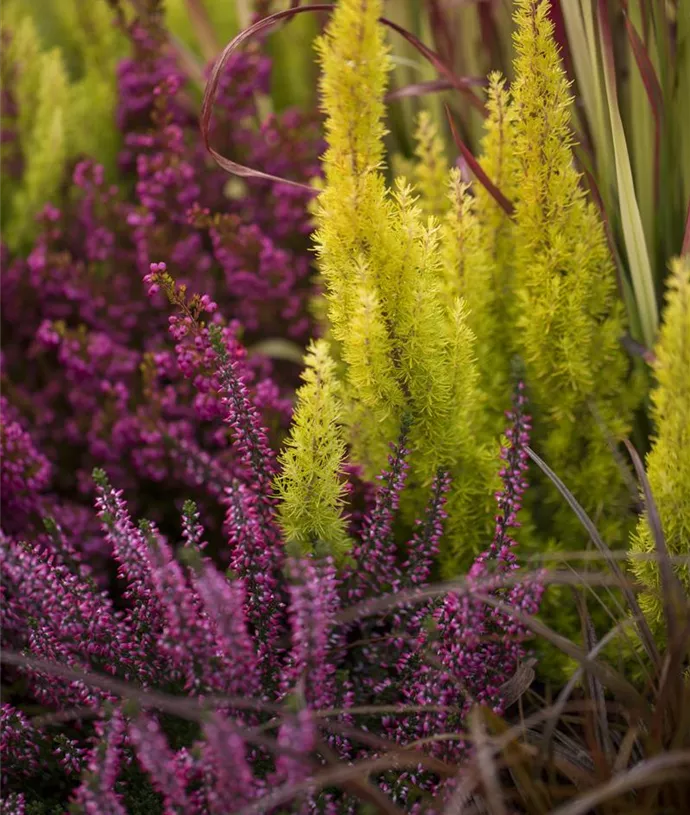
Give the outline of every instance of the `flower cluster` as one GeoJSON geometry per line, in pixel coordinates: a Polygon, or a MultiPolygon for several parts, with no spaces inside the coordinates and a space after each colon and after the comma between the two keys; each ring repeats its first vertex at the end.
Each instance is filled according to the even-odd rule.
{"type": "MultiPolygon", "coordinates": [[[[442,471],[435,477],[425,515],[401,551],[393,539],[397,509],[405,481],[407,449],[404,434],[394,447],[371,508],[363,516],[352,562],[338,571],[329,558],[286,558],[269,481],[254,465],[271,466],[265,430],[218,330],[205,335],[214,357],[228,420],[243,431],[233,435],[234,452],[253,476],[229,487],[223,498],[228,507],[225,526],[231,569],[224,575],[207,554],[198,510],[191,501],[184,505],[181,540],[177,546],[149,520],[134,524],[121,494],[100,470],[95,471],[96,505],[102,535],[118,567],[119,594],[115,600],[94,582],[89,566],[54,521],[47,523],[47,535],[25,541],[2,535],[3,635],[7,649],[71,669],[70,675],[49,676],[44,665],[25,664],[13,669],[27,680],[32,697],[50,709],[87,710],[97,717],[95,727],[82,726],[75,739],[56,738],[8,704],[3,709],[3,768],[18,813],[26,779],[40,769],[39,757],[50,751],[72,781],[70,796],[79,812],[124,812],[122,778],[139,766],[166,813],[231,812],[263,796],[285,792],[314,775],[330,752],[349,761],[375,756],[379,750],[364,738],[382,702],[401,711],[378,716],[378,735],[403,745],[454,727],[476,702],[503,709],[502,688],[524,657],[525,628],[509,607],[530,615],[538,609],[541,587],[529,584],[503,586],[500,576],[516,568],[509,528],[515,526],[522,493],[529,428],[522,391],[518,390],[506,441],[495,541],[475,563],[465,586],[441,596],[413,596],[429,585],[432,561],[442,532],[449,479],[442,471]],[[106,682],[93,686],[83,673],[92,672],[167,693],[196,724],[182,739],[166,717],[119,704],[119,693],[106,682]],[[186,705],[211,694],[222,699],[217,705],[186,705]],[[368,705],[367,722],[358,722],[355,705],[368,705]],[[381,604],[382,590],[391,602],[381,604]]],[[[406,802],[416,789],[443,798],[446,785],[435,773],[385,773],[380,788],[406,802]]],[[[303,802],[308,811],[354,812],[355,798],[315,786],[303,802]]],[[[437,758],[460,760],[469,748],[462,741],[440,742],[429,749],[437,758]]],[[[156,267],[153,282],[165,272],[156,267]]]]}
{"type": "Polygon", "coordinates": [[[35,510],[38,497],[50,481],[51,471],[50,462],[36,450],[30,435],[22,425],[7,399],[3,395],[0,399],[0,496],[1,510],[4,524],[10,528],[21,523],[35,510]]]}
{"type": "MultiPolygon", "coordinates": [[[[119,66],[117,122],[123,141],[116,184],[100,166],[85,158],[74,165],[70,186],[62,200],[43,209],[36,239],[26,257],[3,251],[2,306],[3,336],[2,387],[9,404],[3,406],[3,517],[12,532],[35,526],[39,515],[36,496],[48,514],[78,513],[92,501],[91,469],[102,465],[142,510],[165,529],[190,493],[205,511],[242,473],[242,461],[231,452],[230,426],[221,430],[212,422],[226,412],[207,358],[179,333],[172,332],[178,348],[172,348],[160,295],[147,301],[140,282],[153,260],[163,257],[177,281],[218,304],[225,318],[214,316],[228,346],[274,338],[294,345],[293,357],[315,329],[308,305],[314,293],[308,248],[310,217],[304,208],[309,195],[286,184],[260,181],[229,190],[226,175],[207,155],[199,137],[199,125],[185,78],[164,46],[164,34],[149,20],[132,22],[129,32],[133,54],[119,66]],[[162,482],[166,485],[166,501],[158,499],[162,482]]],[[[260,120],[256,98],[267,91],[271,62],[252,48],[232,59],[222,79],[212,133],[220,149],[237,160],[305,182],[317,172],[321,144],[317,121],[292,110],[260,120]]],[[[258,351],[241,360],[243,382],[275,443],[288,425],[297,370],[291,362],[274,361],[258,351]]],[[[223,513],[207,516],[209,534],[219,542],[223,513]]],[[[11,108],[2,125],[11,129],[11,108]]],[[[93,542],[93,529],[80,539],[93,542]]]]}

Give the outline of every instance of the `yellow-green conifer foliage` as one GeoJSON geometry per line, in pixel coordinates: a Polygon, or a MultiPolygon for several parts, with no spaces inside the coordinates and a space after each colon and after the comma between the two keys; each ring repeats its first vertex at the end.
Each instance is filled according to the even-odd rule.
{"type": "Polygon", "coordinates": [[[412,164],[410,177],[419,195],[419,203],[424,215],[441,218],[449,209],[449,202],[447,192],[449,167],[444,143],[433,120],[428,111],[422,111],[419,116],[415,136],[415,160],[412,164]]]}
{"type": "Polygon", "coordinates": [[[286,446],[280,457],[281,471],[276,483],[280,498],[279,517],[288,544],[301,554],[311,553],[330,554],[339,559],[347,553],[350,545],[342,510],[344,499],[344,482],[341,471],[346,448],[341,426],[342,410],[334,363],[329,354],[328,344],[322,339],[310,345],[305,361],[306,367],[302,374],[303,384],[298,391],[292,427],[286,446]]]}
{"type": "MultiPolygon", "coordinates": [[[[114,166],[120,139],[115,120],[117,85],[116,64],[124,51],[124,38],[113,26],[113,11],[104,0],[68,0],[50,5],[50,19],[37,19],[38,9],[17,0],[7,0],[3,8],[2,36],[4,48],[1,56],[3,85],[11,96],[17,111],[15,122],[4,121],[4,126],[15,129],[18,138],[12,149],[20,149],[21,179],[3,176],[3,223],[6,240],[14,250],[27,244],[35,229],[35,216],[48,201],[57,203],[68,160],[81,155],[88,155],[108,167],[114,166]]],[[[3,161],[11,159],[4,151],[3,161]]]]}
{"type": "MultiPolygon", "coordinates": [[[[518,0],[516,12],[514,106],[514,148],[517,164],[515,179],[515,280],[520,314],[516,333],[525,364],[535,420],[536,445],[607,535],[621,537],[620,517],[629,502],[622,475],[610,446],[629,433],[632,410],[626,359],[619,341],[624,333],[623,312],[601,221],[592,203],[586,200],[573,162],[569,86],[560,61],[545,0],[518,0]]],[[[579,542],[577,522],[564,506],[559,532],[573,543],[579,542]]]]}
{"type": "MultiPolygon", "coordinates": [[[[492,425],[502,431],[504,420],[503,412],[509,405],[512,391],[511,368],[513,360],[518,350],[514,327],[517,316],[516,301],[513,294],[514,278],[515,237],[512,219],[481,184],[475,183],[473,187],[474,197],[474,210],[479,226],[483,262],[487,264],[487,275],[477,282],[479,292],[477,304],[470,303],[470,309],[478,314],[473,325],[478,339],[477,355],[482,376],[482,385],[488,396],[492,425]]],[[[516,195],[517,160],[514,147],[515,111],[504,81],[498,73],[492,73],[489,78],[485,132],[481,142],[480,164],[488,177],[507,199],[512,201],[516,195]]]]}
{"type": "Polygon", "coordinates": [[[68,152],[66,114],[69,102],[69,86],[59,50],[42,51],[34,25],[26,16],[12,32],[4,31],[6,44],[2,58],[4,64],[3,78],[8,77],[12,83],[18,109],[15,123],[23,168],[21,183],[15,184],[9,178],[3,182],[9,184],[3,195],[3,221],[7,224],[3,235],[12,249],[22,244],[34,229],[34,217],[44,204],[54,197],[62,181],[68,152]]]}
{"type": "Polygon", "coordinates": [[[488,528],[494,469],[481,429],[482,396],[478,386],[473,335],[467,323],[466,307],[444,289],[442,231],[437,220],[425,216],[411,188],[401,179],[388,191],[382,170],[384,154],[383,99],[390,65],[380,23],[381,3],[370,0],[341,0],[317,46],[323,70],[321,93],[328,144],[324,162],[326,184],[318,203],[316,240],[320,270],[326,285],[330,327],[345,369],[347,412],[353,456],[372,477],[386,464],[389,443],[398,437],[403,415],[410,419],[411,493],[421,497],[419,509],[423,508],[425,488],[439,467],[451,468],[459,474],[449,502],[449,538],[459,541],[457,552],[446,557],[450,564],[462,552],[467,559],[477,549],[488,528]]]}
{"type": "MultiPolygon", "coordinates": [[[[517,159],[514,144],[515,122],[515,110],[509,93],[505,86],[505,79],[496,71],[489,76],[489,87],[486,106],[488,115],[485,121],[485,132],[481,142],[480,164],[488,177],[507,199],[512,201],[516,194],[517,159]]],[[[512,269],[514,240],[511,218],[480,183],[474,187],[477,216],[481,223],[484,240],[496,269],[494,275],[502,274],[503,278],[497,277],[497,298],[508,300],[513,280],[507,274],[508,269],[512,269]]]]}
{"type": "Polygon", "coordinates": [[[492,428],[497,434],[503,431],[503,411],[510,401],[510,388],[506,367],[511,352],[496,340],[505,333],[505,326],[499,320],[501,293],[495,279],[500,275],[498,263],[491,257],[489,233],[478,217],[477,200],[470,192],[470,185],[462,182],[459,170],[452,169],[447,197],[451,205],[443,221],[443,288],[445,296],[450,299],[462,297],[467,305],[469,326],[476,337],[476,353],[481,386],[488,397],[485,407],[487,421],[498,415],[499,424],[492,428]]]}
{"type": "MultiPolygon", "coordinates": [[[[516,352],[514,324],[516,317],[515,299],[512,293],[514,265],[514,234],[512,220],[481,184],[463,184],[458,169],[450,173],[450,190],[446,199],[450,203],[443,220],[443,286],[449,297],[462,296],[467,303],[469,324],[477,338],[476,349],[481,388],[487,394],[486,417],[488,424],[496,434],[502,432],[505,419],[504,410],[509,406],[512,389],[511,364],[516,352]]],[[[514,193],[516,162],[513,147],[514,113],[504,82],[497,73],[490,77],[487,105],[488,113],[480,163],[490,179],[510,199],[514,193]]]]}
{"type": "MultiPolygon", "coordinates": [[[[687,489],[690,484],[690,257],[674,260],[668,286],[666,306],[656,352],[655,372],[656,386],[652,392],[652,414],[655,430],[652,448],[647,457],[647,474],[660,517],[669,554],[690,559],[690,497],[687,489]]],[[[645,561],[632,558],[632,568],[636,578],[650,588],[640,596],[640,607],[653,625],[661,626],[663,619],[663,599],[660,593],[659,569],[653,561],[645,561]]],[[[630,549],[635,554],[650,554],[655,552],[654,540],[646,518],[641,517],[630,549]]],[[[677,565],[677,574],[686,590],[690,594],[690,565],[677,565]]]]}
{"type": "Polygon", "coordinates": [[[75,64],[71,67],[70,103],[68,120],[68,146],[71,157],[83,154],[94,158],[108,169],[114,168],[120,144],[120,134],[116,126],[115,115],[117,100],[117,63],[126,53],[126,40],[114,24],[114,13],[107,0],[61,0],[53,5],[61,23],[60,32],[66,32],[60,48],[69,48],[75,64]]]}

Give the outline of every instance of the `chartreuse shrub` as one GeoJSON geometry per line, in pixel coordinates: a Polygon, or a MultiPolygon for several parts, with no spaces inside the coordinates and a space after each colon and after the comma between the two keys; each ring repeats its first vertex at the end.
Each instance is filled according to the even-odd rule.
{"type": "Polygon", "coordinates": [[[327,341],[321,340],[310,346],[305,361],[306,367],[302,374],[304,383],[297,393],[291,432],[280,460],[281,472],[277,484],[281,499],[279,517],[288,545],[296,545],[296,552],[303,553],[321,551],[341,558],[351,547],[342,510],[345,503],[345,486],[340,479],[347,450],[341,427],[342,407],[338,393],[339,385],[335,375],[335,363],[330,357],[327,341]]]}
{"type": "Polygon", "coordinates": [[[38,6],[32,9],[19,0],[9,0],[4,4],[2,28],[3,131],[6,137],[3,144],[3,185],[2,202],[4,239],[11,248],[25,247],[36,231],[35,217],[47,202],[57,203],[69,159],[88,154],[111,171],[114,167],[121,136],[114,121],[117,92],[117,62],[125,53],[125,39],[114,24],[112,8],[103,0],[85,3],[74,0],[52,4],[40,15],[38,6]]]}
{"type": "MultiPolygon", "coordinates": [[[[620,540],[629,499],[622,472],[611,449],[630,432],[635,393],[629,385],[628,364],[621,343],[624,327],[623,307],[616,288],[615,274],[600,217],[581,189],[579,175],[573,165],[569,109],[572,102],[548,17],[548,4],[539,0],[522,0],[517,5],[515,80],[512,90],[515,113],[514,147],[517,163],[515,179],[515,294],[518,299],[517,342],[525,366],[538,429],[535,443],[610,540],[620,540]]],[[[553,528],[559,536],[577,536],[577,521],[563,509],[553,528]]]]}
{"type": "MultiPolygon", "coordinates": [[[[475,336],[475,346],[481,387],[487,397],[484,409],[495,432],[500,431],[511,388],[511,362],[516,352],[514,332],[511,327],[516,318],[515,299],[512,295],[513,275],[514,235],[511,220],[506,212],[482,186],[473,187],[462,180],[458,170],[449,171],[444,143],[427,112],[421,112],[415,134],[416,146],[413,161],[396,160],[393,166],[412,178],[422,211],[441,220],[442,291],[445,298],[462,297],[468,306],[467,322],[475,336]]],[[[505,194],[512,198],[516,167],[513,139],[514,110],[505,87],[505,82],[497,72],[489,78],[485,134],[481,143],[482,163],[488,175],[505,194]]]]}
{"type": "Polygon", "coordinates": [[[393,158],[392,168],[395,173],[407,176],[414,185],[418,198],[418,203],[424,215],[432,215],[440,219],[448,210],[451,204],[448,194],[448,161],[445,144],[439,133],[436,125],[427,111],[421,111],[414,134],[415,139],[414,160],[408,161],[396,154],[393,158]]]}
{"type": "MultiPolygon", "coordinates": [[[[443,223],[443,252],[445,289],[450,294],[464,297],[469,309],[468,322],[476,337],[476,349],[482,388],[487,396],[485,409],[493,431],[500,432],[511,389],[510,379],[511,365],[516,353],[516,339],[513,327],[516,317],[516,301],[512,293],[513,285],[514,234],[511,221],[505,211],[482,186],[470,190],[470,185],[461,182],[457,171],[452,171],[449,193],[450,206],[443,223]]],[[[490,79],[487,103],[486,131],[482,143],[482,163],[487,173],[507,196],[514,193],[516,165],[513,141],[514,112],[505,88],[504,80],[496,73],[490,79]]]]}
{"type": "MultiPolygon", "coordinates": [[[[573,160],[570,111],[572,101],[544,1],[522,0],[516,4],[515,79],[510,94],[499,74],[490,77],[486,128],[480,160],[486,173],[513,206],[501,206],[485,188],[464,184],[458,170],[443,170],[443,146],[428,117],[420,117],[415,161],[402,163],[415,187],[399,176],[389,189],[384,178],[384,97],[389,66],[377,4],[353,2],[343,2],[341,13],[317,46],[323,68],[322,97],[329,146],[324,161],[326,184],[318,203],[317,251],[328,303],[328,322],[342,365],[343,397],[353,458],[371,475],[382,465],[389,441],[399,434],[403,416],[410,422],[411,483],[427,484],[437,467],[451,467],[455,482],[449,501],[449,534],[440,560],[447,575],[461,568],[486,532],[494,473],[492,451],[511,392],[511,370],[523,369],[535,418],[535,444],[610,539],[624,541],[631,500],[614,448],[629,432],[639,390],[620,341],[625,329],[623,309],[602,223],[582,189],[573,160]]],[[[577,520],[545,482],[531,500],[538,545],[555,538],[556,544],[580,549],[585,540],[577,520]]]]}
{"type": "Polygon", "coordinates": [[[3,113],[3,126],[9,130],[9,118],[13,119],[13,140],[3,144],[3,161],[11,170],[3,174],[3,188],[2,201],[4,236],[12,245],[20,245],[30,234],[33,228],[33,217],[46,202],[54,197],[63,179],[68,149],[65,113],[69,97],[68,79],[58,50],[42,52],[34,25],[29,18],[24,18],[11,34],[3,27],[2,78],[6,96],[11,82],[14,97],[11,101],[6,98],[3,113]]]}
{"type": "MultiPolygon", "coordinates": [[[[686,257],[672,261],[672,272],[668,283],[667,301],[655,354],[654,368],[656,383],[651,395],[654,432],[651,450],[647,458],[647,474],[659,514],[667,548],[671,556],[690,559],[690,513],[688,505],[688,485],[690,481],[690,258],[686,257]]],[[[632,558],[632,568],[635,575],[649,589],[641,595],[640,606],[657,631],[663,627],[663,603],[658,565],[653,561],[632,558]]],[[[647,518],[642,516],[632,540],[631,551],[633,555],[655,553],[655,543],[647,518]]],[[[685,590],[690,594],[690,564],[677,565],[677,574],[685,590]]]]}
{"type": "Polygon", "coordinates": [[[381,4],[346,1],[317,45],[323,70],[321,87],[328,145],[324,160],[326,184],[318,200],[316,243],[320,269],[326,285],[329,326],[343,364],[343,398],[353,459],[372,477],[385,463],[390,441],[399,437],[403,421],[409,423],[408,445],[411,450],[411,493],[429,484],[438,468],[451,468],[455,482],[449,501],[449,547],[443,558],[460,562],[476,550],[487,534],[496,455],[483,413],[484,396],[480,388],[474,338],[463,299],[446,287],[441,223],[424,215],[407,181],[398,179],[393,189],[388,189],[383,172],[384,147],[383,100],[390,64],[378,19],[381,4]]]}
{"type": "Polygon", "coordinates": [[[61,51],[69,49],[67,67],[71,79],[70,94],[66,117],[69,156],[89,155],[103,164],[107,172],[112,175],[121,141],[121,134],[116,126],[115,111],[117,100],[117,65],[127,52],[127,39],[115,24],[112,6],[105,0],[93,0],[87,3],[82,0],[69,0],[53,4],[60,23],[61,51]]]}

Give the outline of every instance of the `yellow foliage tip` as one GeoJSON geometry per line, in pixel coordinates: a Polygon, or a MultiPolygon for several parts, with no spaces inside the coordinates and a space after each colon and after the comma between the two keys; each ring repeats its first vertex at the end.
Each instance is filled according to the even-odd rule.
{"type": "Polygon", "coordinates": [[[449,203],[445,192],[448,182],[449,168],[443,140],[439,135],[438,130],[430,115],[427,111],[423,111],[419,116],[417,128],[415,135],[416,144],[415,151],[417,162],[414,167],[414,178],[417,189],[420,195],[420,205],[425,214],[440,217],[448,210],[449,203]]]}
{"type": "Polygon", "coordinates": [[[321,340],[310,343],[305,360],[306,367],[302,374],[303,384],[297,392],[293,423],[285,448],[279,458],[281,471],[276,481],[276,487],[280,499],[279,520],[289,546],[303,554],[331,555],[338,561],[349,551],[350,543],[346,531],[346,519],[343,513],[346,489],[342,475],[342,467],[346,449],[340,422],[342,409],[334,362],[330,355],[327,341],[321,340]]]}
{"type": "Polygon", "coordinates": [[[384,97],[390,65],[384,40],[384,31],[378,20],[383,8],[380,0],[342,0],[334,12],[325,35],[318,40],[316,45],[323,71],[320,84],[322,107],[327,117],[326,126],[329,148],[326,157],[327,168],[337,171],[339,163],[346,162],[350,173],[355,176],[379,166],[383,157],[383,138],[385,131],[382,121],[384,113],[384,97]]]}

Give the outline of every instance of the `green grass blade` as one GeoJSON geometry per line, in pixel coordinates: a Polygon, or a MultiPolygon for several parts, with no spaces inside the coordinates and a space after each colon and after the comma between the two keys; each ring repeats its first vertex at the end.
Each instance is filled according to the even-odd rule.
{"type": "Polygon", "coordinates": [[[621,223],[633,288],[640,318],[642,334],[641,340],[649,347],[654,346],[659,320],[655,284],[642,221],[636,195],[627,142],[619,106],[616,84],[613,47],[605,2],[598,0],[598,18],[604,69],[605,85],[612,133],[621,223]]]}

